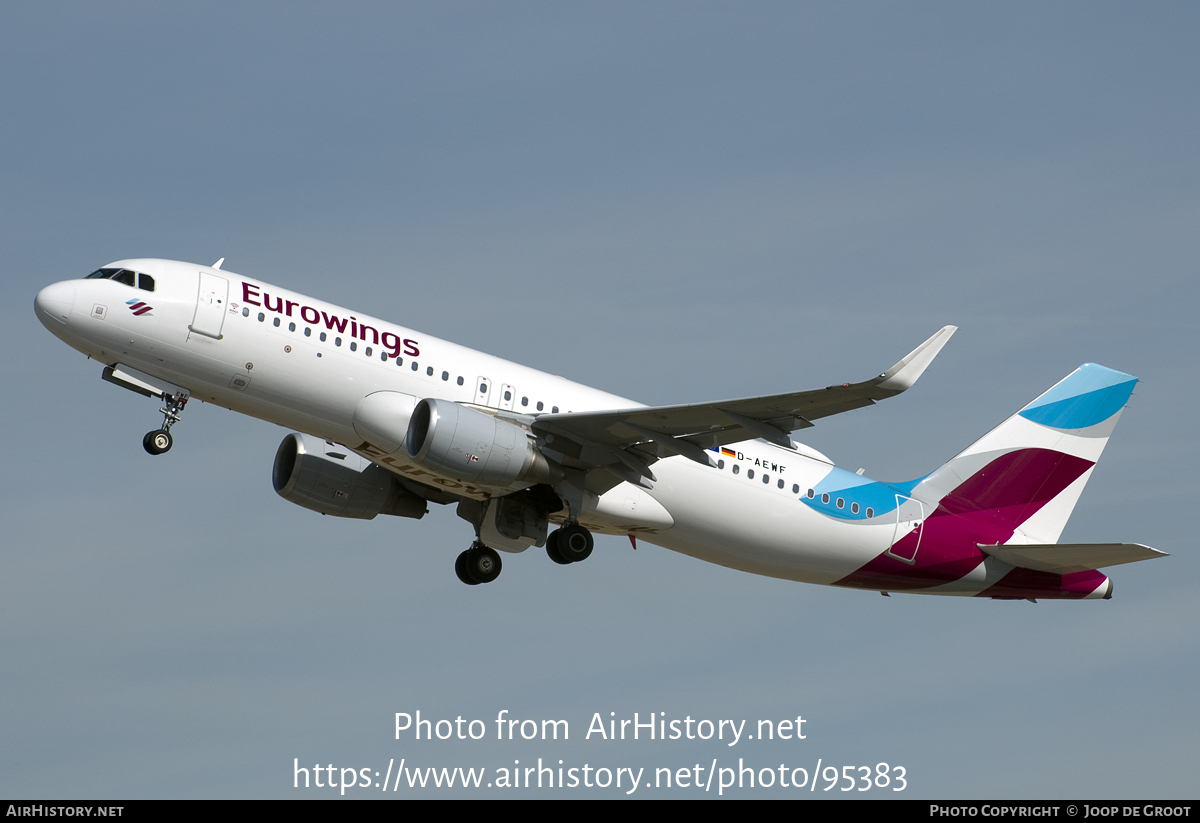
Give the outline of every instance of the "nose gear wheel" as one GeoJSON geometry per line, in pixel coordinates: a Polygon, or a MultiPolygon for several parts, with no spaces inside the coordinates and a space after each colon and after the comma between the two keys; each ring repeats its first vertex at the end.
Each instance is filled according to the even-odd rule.
{"type": "Polygon", "coordinates": [[[152,455],[158,455],[169,451],[173,444],[173,439],[168,430],[154,430],[146,434],[143,439],[143,445],[146,451],[152,455]]]}

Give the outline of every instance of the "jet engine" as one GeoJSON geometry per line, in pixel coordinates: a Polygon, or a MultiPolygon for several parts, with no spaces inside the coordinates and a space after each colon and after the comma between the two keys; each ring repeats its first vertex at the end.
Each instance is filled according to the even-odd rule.
{"type": "Polygon", "coordinates": [[[519,482],[531,485],[541,483],[553,484],[562,479],[562,469],[546,460],[525,428],[511,422],[446,400],[422,399],[412,411],[406,438],[406,450],[410,459],[429,470],[461,481],[503,487],[519,482]]]}
{"type": "Polygon", "coordinates": [[[420,519],[427,511],[426,500],[405,488],[394,474],[358,455],[309,435],[293,433],[284,438],[277,451],[273,466],[272,479],[275,492],[288,501],[323,514],[347,518],[374,519],[379,513],[420,519]]]}

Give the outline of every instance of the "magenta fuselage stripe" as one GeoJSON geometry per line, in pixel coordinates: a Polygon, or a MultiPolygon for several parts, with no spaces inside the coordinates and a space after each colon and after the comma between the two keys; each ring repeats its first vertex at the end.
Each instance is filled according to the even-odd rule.
{"type": "MultiPolygon", "coordinates": [[[[998,457],[946,495],[922,526],[915,561],[912,565],[882,553],[834,585],[897,591],[912,590],[942,585],[958,580],[976,568],[985,559],[977,544],[1003,544],[1012,537],[1015,529],[1094,465],[1091,461],[1047,449],[1021,449],[998,457]]],[[[1062,589],[1060,575],[1039,572],[1037,578],[1013,578],[1014,591],[1036,586],[1037,595],[1023,594],[1019,596],[1056,597],[1062,589]]],[[[895,553],[910,557],[919,536],[914,530],[896,543],[895,553]]],[[[1011,574],[991,588],[1004,587],[1011,574]]]]}

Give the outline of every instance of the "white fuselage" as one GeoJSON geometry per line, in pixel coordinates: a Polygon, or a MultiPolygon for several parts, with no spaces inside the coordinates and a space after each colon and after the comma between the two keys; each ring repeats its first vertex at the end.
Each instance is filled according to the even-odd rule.
{"type": "MultiPolygon", "coordinates": [[[[156,279],[153,293],[104,279],[67,281],[54,285],[57,310],[37,304],[46,326],[71,346],[108,365],[124,365],[188,389],[195,398],[338,443],[409,478],[462,496],[480,498],[489,492],[430,472],[410,462],[404,450],[382,457],[354,429],[355,410],[373,392],[389,391],[529,415],[634,408],[635,402],[246,277],[208,267],[163,260],[125,260],[111,265],[148,273],[156,279]],[[198,308],[197,284],[201,274],[228,282],[226,301],[198,308]],[[139,315],[128,307],[137,300],[152,306],[139,315]]],[[[579,521],[595,531],[634,535],[677,552],[757,574],[823,584],[838,581],[889,547],[897,535],[897,520],[845,521],[825,517],[799,500],[834,468],[825,457],[804,446],[793,452],[758,440],[729,446],[737,457],[722,455],[719,469],[670,456],[653,464],[657,480],[649,491],[624,482],[588,503],[579,521]]],[[[965,577],[955,588],[964,592],[983,582],[982,569],[977,582],[965,577]]]]}

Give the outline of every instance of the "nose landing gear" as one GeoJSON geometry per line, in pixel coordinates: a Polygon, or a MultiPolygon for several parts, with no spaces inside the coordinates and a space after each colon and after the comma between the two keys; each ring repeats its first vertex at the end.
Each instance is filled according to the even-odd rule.
{"type": "Polygon", "coordinates": [[[170,433],[170,428],[179,421],[184,408],[188,401],[188,394],[163,395],[167,404],[160,410],[165,417],[161,428],[147,433],[143,439],[143,447],[150,455],[158,455],[169,451],[173,444],[173,439],[170,433]]]}

